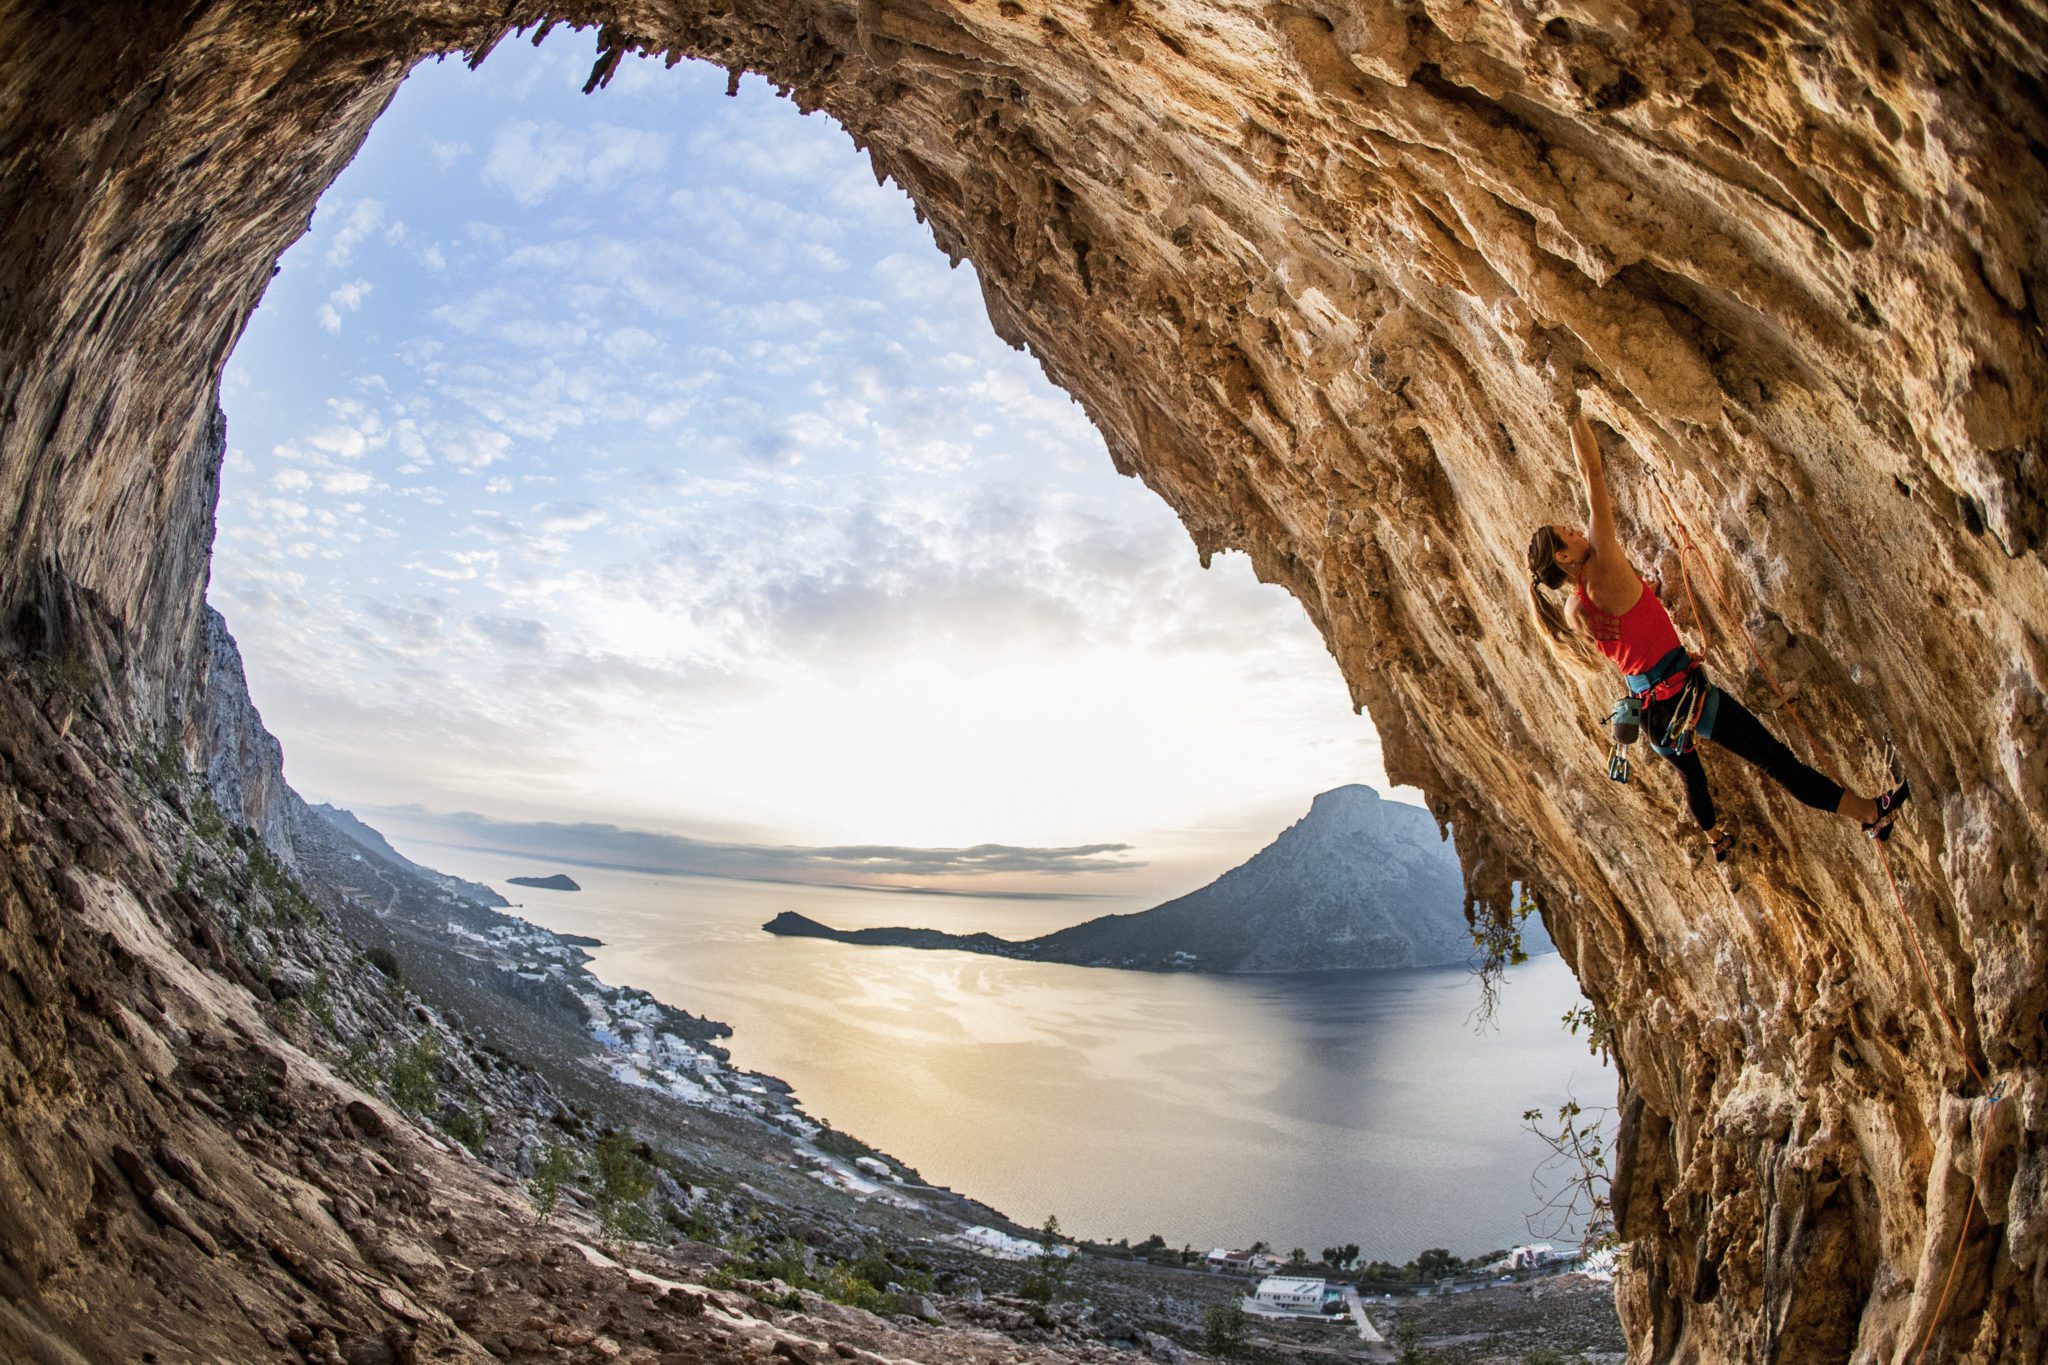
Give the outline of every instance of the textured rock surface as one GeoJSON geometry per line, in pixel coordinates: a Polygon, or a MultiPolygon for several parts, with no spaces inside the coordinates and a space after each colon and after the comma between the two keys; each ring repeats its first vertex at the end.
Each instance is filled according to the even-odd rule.
{"type": "MultiPolygon", "coordinates": [[[[1178,509],[1203,554],[1234,546],[1304,603],[1384,737],[1390,777],[1421,786],[1458,835],[1473,889],[1498,904],[1521,876],[1615,1036],[1626,1081],[1619,1215],[1634,1257],[1618,1291],[1637,1358],[1760,1359],[2041,1357],[2048,1292],[2047,937],[2048,797],[2048,452],[2043,452],[2047,15],[2040,4],[1363,3],[741,0],[713,5],[626,0],[555,8],[603,27],[605,51],[638,45],[754,70],[838,117],[924,208],[941,248],[977,262],[998,332],[1033,349],[1103,429],[1114,458],[1178,509]],[[1552,659],[1524,620],[1521,551],[1531,524],[1574,507],[1557,397],[1576,387],[1605,432],[1621,510],[1641,562],[1672,569],[1681,516],[1728,596],[1711,657],[1725,681],[1789,733],[1729,631],[1744,618],[1848,780],[1874,786],[1888,736],[1923,794],[1884,871],[1847,831],[1709,759],[1759,847],[1727,878],[1673,837],[1677,793],[1661,774],[1619,789],[1600,776],[1596,725],[1612,683],[1552,659]]],[[[0,609],[18,647],[62,676],[114,681],[47,693],[57,728],[80,706],[134,733],[188,733],[215,465],[213,381],[269,270],[414,58],[484,47],[540,8],[517,0],[382,0],[351,6],[41,7],[0,3],[0,561],[0,609]]],[[[0,996],[11,1099],[65,1057],[61,1007],[31,987],[0,996]]],[[[64,914],[8,913],[0,944],[15,981],[65,981],[64,914]]],[[[4,1227],[6,1244],[77,1247],[92,1178],[53,1159],[34,1174],[70,1224],[4,1227]]],[[[39,847],[31,903],[97,845],[10,818],[39,847]]]]}

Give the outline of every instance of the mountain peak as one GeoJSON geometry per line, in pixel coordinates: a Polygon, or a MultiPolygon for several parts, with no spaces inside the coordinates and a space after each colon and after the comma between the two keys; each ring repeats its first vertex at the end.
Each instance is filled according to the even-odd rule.
{"type": "Polygon", "coordinates": [[[1329,814],[1359,810],[1379,805],[1383,801],[1378,792],[1368,785],[1354,783],[1333,788],[1315,796],[1311,804],[1310,815],[1329,814]]]}

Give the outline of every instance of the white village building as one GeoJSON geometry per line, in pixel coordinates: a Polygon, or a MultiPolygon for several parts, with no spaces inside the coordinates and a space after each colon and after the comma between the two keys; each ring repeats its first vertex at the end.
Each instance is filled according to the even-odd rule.
{"type": "Polygon", "coordinates": [[[1317,1314],[1321,1312],[1326,1296],[1326,1282],[1320,1278],[1268,1277],[1259,1283],[1253,1296],[1254,1303],[1258,1306],[1280,1311],[1317,1314]]]}

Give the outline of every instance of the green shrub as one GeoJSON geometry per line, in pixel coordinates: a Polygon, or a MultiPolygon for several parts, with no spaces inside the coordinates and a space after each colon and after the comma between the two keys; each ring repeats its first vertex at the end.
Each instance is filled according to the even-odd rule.
{"type": "Polygon", "coordinates": [[[615,1131],[602,1136],[594,1152],[595,1190],[601,1233],[608,1244],[650,1240],[656,1225],[646,1202],[654,1184],[651,1165],[638,1153],[627,1134],[615,1131]]]}
{"type": "Polygon", "coordinates": [[[430,1108],[438,1098],[441,1054],[438,1042],[432,1035],[425,1035],[416,1041],[400,1047],[394,1055],[389,1076],[388,1092],[394,1104],[408,1113],[419,1114],[430,1108]]]}
{"type": "Polygon", "coordinates": [[[260,840],[250,840],[247,852],[248,866],[253,882],[263,890],[275,909],[306,924],[317,924],[321,918],[317,905],[260,840]]]}
{"type": "Polygon", "coordinates": [[[182,786],[186,773],[182,748],[174,738],[166,737],[156,743],[139,749],[132,755],[131,765],[136,774],[149,784],[162,791],[172,791],[182,786]]]}
{"type": "Polygon", "coordinates": [[[228,833],[228,824],[218,805],[210,795],[201,795],[193,805],[192,824],[194,830],[205,843],[217,845],[228,833]]]}
{"type": "Polygon", "coordinates": [[[1034,1268],[1024,1281],[1019,1292],[1023,1297],[1048,1305],[1061,1294],[1070,1275],[1075,1257],[1061,1243],[1062,1233],[1056,1216],[1049,1214],[1041,1229],[1039,1250],[1032,1262],[1034,1268]]]}
{"type": "Polygon", "coordinates": [[[809,1281],[809,1269],[805,1245],[796,1239],[785,1237],[755,1258],[754,1265],[761,1273],[754,1278],[781,1280],[791,1285],[801,1287],[809,1281]]]}
{"type": "Polygon", "coordinates": [[[824,1273],[818,1286],[819,1292],[832,1301],[874,1313],[884,1312],[888,1308],[887,1296],[881,1287],[855,1269],[855,1263],[840,1262],[832,1265],[824,1273]]]}
{"type": "Polygon", "coordinates": [[[316,971],[303,996],[305,1006],[310,1015],[321,1023],[329,1033],[335,1032],[338,1026],[329,992],[331,986],[324,968],[316,971]]]}
{"type": "Polygon", "coordinates": [[[1236,1298],[1229,1301],[1208,1305],[1203,1314],[1203,1348],[1206,1353],[1225,1361],[1245,1361],[1250,1353],[1247,1338],[1247,1314],[1236,1298]]]}
{"type": "Polygon", "coordinates": [[[721,1236],[721,1228],[702,1203],[685,1210],[673,1204],[667,1205],[664,1210],[664,1218],[678,1234],[690,1240],[707,1244],[716,1244],[721,1236]]]}
{"type": "Polygon", "coordinates": [[[562,1144],[550,1142],[545,1148],[528,1183],[529,1191],[535,1208],[537,1221],[548,1222],[557,1204],[562,1185],[580,1174],[581,1164],[574,1149],[562,1144]]]}
{"type": "Polygon", "coordinates": [[[268,1072],[259,1069],[251,1073],[243,1079],[234,1094],[235,1107],[241,1112],[246,1114],[269,1117],[277,1106],[277,1097],[268,1072]]]}
{"type": "Polygon", "coordinates": [[[463,1106],[450,1115],[444,1115],[442,1128],[479,1159],[483,1157],[483,1147],[491,1128],[489,1116],[479,1105],[472,1104],[463,1106]]]}
{"type": "Polygon", "coordinates": [[[360,1088],[369,1090],[375,1087],[378,1077],[378,1062],[376,1045],[366,1036],[360,1036],[351,1041],[340,1064],[344,1074],[360,1088]]]}

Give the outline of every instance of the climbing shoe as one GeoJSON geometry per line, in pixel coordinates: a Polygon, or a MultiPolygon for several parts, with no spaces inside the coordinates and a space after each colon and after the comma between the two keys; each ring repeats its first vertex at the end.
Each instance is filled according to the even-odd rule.
{"type": "Polygon", "coordinates": [[[1879,813],[1876,819],[1861,826],[1871,840],[1882,842],[1889,838],[1899,810],[1910,796],[1910,784],[1902,780],[1897,787],[1876,797],[1879,813]]]}
{"type": "Polygon", "coordinates": [[[1718,864],[1725,864],[1735,851],[1739,835],[1739,825],[1733,817],[1725,817],[1715,830],[1709,832],[1710,844],[1714,860],[1718,864]]]}

